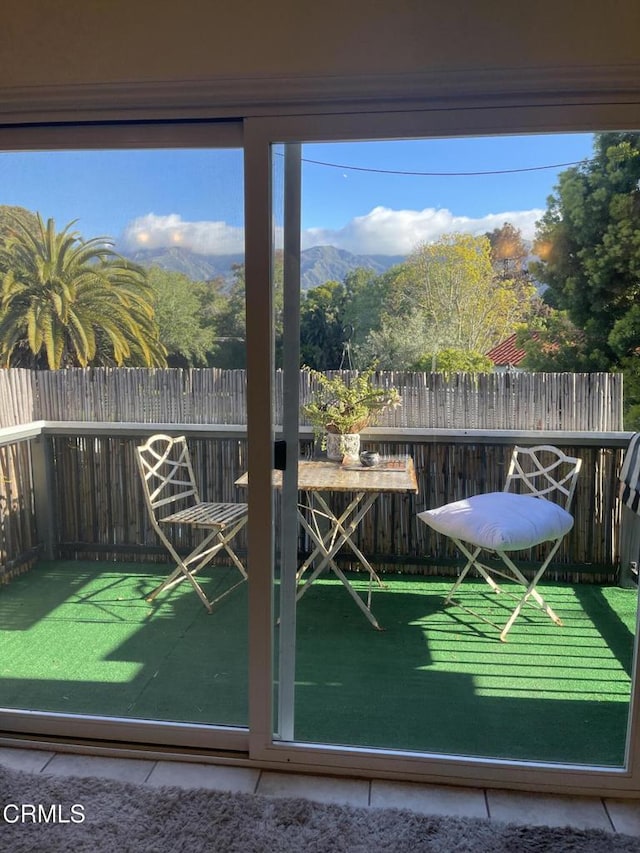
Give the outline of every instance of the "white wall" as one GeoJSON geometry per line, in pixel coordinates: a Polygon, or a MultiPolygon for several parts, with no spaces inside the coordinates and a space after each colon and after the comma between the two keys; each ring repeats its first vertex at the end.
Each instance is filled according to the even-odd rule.
{"type": "Polygon", "coordinates": [[[150,81],[207,80],[228,77],[394,74],[442,70],[623,65],[639,61],[640,3],[636,0],[610,0],[606,3],[588,3],[583,0],[484,0],[328,0],[92,0],[3,0],[0,33],[0,88],[150,81]]]}

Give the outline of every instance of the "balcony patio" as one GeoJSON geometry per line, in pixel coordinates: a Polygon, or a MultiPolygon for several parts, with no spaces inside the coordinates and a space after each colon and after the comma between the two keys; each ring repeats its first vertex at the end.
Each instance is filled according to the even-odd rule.
{"type": "MultiPolygon", "coordinates": [[[[374,589],[372,609],[385,631],[374,631],[334,576],[322,575],[297,606],[295,694],[295,740],[474,756],[610,766],[623,766],[638,594],[626,571],[638,537],[619,506],[617,477],[629,434],[618,430],[419,427],[393,423],[365,433],[363,440],[387,453],[409,453],[414,459],[420,494],[380,497],[358,530],[357,543],[384,577],[386,589],[374,589]],[[481,582],[466,583],[468,604],[485,619],[442,604],[460,561],[450,543],[415,521],[419,510],[470,494],[501,489],[510,452],[515,444],[553,443],[584,460],[574,506],[575,522],[540,589],[565,624],[559,628],[534,609],[517,619],[506,644],[486,621],[500,623],[505,604],[481,582]]],[[[134,462],[134,446],[156,431],[187,434],[201,491],[216,500],[244,500],[246,495],[233,484],[246,468],[246,436],[243,424],[167,420],[151,422],[153,407],[133,423],[116,407],[111,421],[79,418],[72,399],[57,394],[57,411],[78,420],[39,420],[50,413],[36,408],[16,415],[17,426],[1,430],[0,447],[4,486],[1,521],[0,652],[0,686],[4,708],[232,726],[247,725],[247,587],[236,590],[208,615],[191,589],[184,584],[147,605],[143,597],[167,574],[167,559],[149,524],[134,462]]],[[[206,571],[205,590],[213,597],[236,579],[235,569],[222,566],[206,571]]],[[[369,585],[347,551],[338,558],[357,590],[369,585]]],[[[126,398],[148,407],[164,400],[164,394],[137,393],[127,378],[126,398]]],[[[311,430],[301,428],[300,453],[311,453],[311,430]]],[[[188,550],[192,541],[185,531],[177,531],[177,546],[188,550]]],[[[541,562],[538,548],[523,556],[531,567],[541,562]]],[[[309,544],[300,533],[299,554],[308,553],[309,544]]],[[[238,544],[241,555],[247,545],[241,533],[238,544]]]]}
{"type": "MultiPolygon", "coordinates": [[[[469,755],[618,766],[623,763],[638,592],[609,585],[549,582],[543,585],[544,595],[563,617],[564,627],[557,627],[536,610],[517,621],[506,644],[497,641],[497,632],[477,617],[442,605],[450,578],[388,575],[387,589],[374,592],[374,610],[385,631],[373,630],[336,580],[320,580],[298,605],[295,723],[296,740],[469,755]]],[[[238,726],[247,724],[247,627],[246,586],[234,592],[209,615],[185,583],[149,606],[143,596],[164,576],[162,564],[61,560],[43,561],[5,587],[0,595],[0,678],[4,707],[238,726]]],[[[484,618],[499,619],[503,603],[480,582],[471,584],[467,600],[484,618]]],[[[222,566],[208,572],[204,588],[213,595],[235,580],[234,570],[222,566]]],[[[365,589],[366,581],[352,575],[356,588],[365,589]]]]}

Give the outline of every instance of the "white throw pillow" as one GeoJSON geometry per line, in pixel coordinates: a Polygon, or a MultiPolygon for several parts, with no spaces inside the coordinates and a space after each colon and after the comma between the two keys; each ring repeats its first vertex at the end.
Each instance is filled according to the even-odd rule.
{"type": "Polygon", "coordinates": [[[529,548],[542,542],[556,539],[566,534],[573,527],[573,517],[564,508],[543,498],[506,492],[497,492],[478,495],[419,513],[418,517],[438,532],[471,544],[492,550],[519,550],[529,548]]]}

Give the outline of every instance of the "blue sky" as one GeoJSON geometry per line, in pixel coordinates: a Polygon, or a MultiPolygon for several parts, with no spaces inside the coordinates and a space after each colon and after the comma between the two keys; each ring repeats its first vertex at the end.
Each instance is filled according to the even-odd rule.
{"type": "MultiPolygon", "coordinates": [[[[591,134],[555,135],[305,145],[303,151],[303,247],[328,243],[358,253],[405,254],[417,242],[435,239],[447,231],[460,230],[482,233],[510,220],[529,238],[563,167],[511,172],[580,161],[592,155],[591,134]],[[423,176],[386,173],[399,172],[505,172],[501,174],[423,176]],[[319,165],[311,159],[336,165],[319,165]]],[[[23,206],[55,219],[59,228],[74,218],[83,237],[108,235],[125,251],[140,246],[154,247],[182,245],[203,253],[221,254],[242,251],[243,227],[242,155],[240,151],[164,150],[5,153],[0,155],[0,203],[23,206]]]]}

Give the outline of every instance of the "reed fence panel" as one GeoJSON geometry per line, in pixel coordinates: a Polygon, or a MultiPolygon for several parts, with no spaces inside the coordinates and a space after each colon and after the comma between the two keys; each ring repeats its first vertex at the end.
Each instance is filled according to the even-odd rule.
{"type": "MultiPolygon", "coordinates": [[[[54,497],[59,516],[57,550],[61,557],[166,562],[167,557],[149,523],[134,456],[136,437],[52,436],[55,466],[54,497]]],[[[504,444],[468,444],[417,440],[385,442],[378,449],[387,454],[410,453],[414,458],[419,487],[419,495],[381,495],[356,532],[355,541],[365,554],[370,555],[381,571],[453,575],[460,560],[451,541],[434,533],[415,516],[420,510],[482,491],[500,490],[503,486],[512,447],[504,444]]],[[[552,577],[613,582],[617,574],[619,505],[614,496],[622,450],[578,446],[564,450],[584,458],[584,467],[578,483],[574,507],[575,524],[556,557],[552,577]]],[[[204,500],[246,501],[246,492],[233,484],[247,466],[245,439],[233,438],[190,438],[189,442],[195,471],[204,500]]],[[[176,528],[173,532],[178,548],[191,549],[196,532],[176,528]]],[[[542,547],[523,555],[533,563],[542,560],[542,547]]],[[[337,493],[330,498],[339,510],[350,498],[337,493]]],[[[298,543],[301,554],[309,551],[310,545],[301,532],[298,543]]],[[[312,441],[302,441],[301,454],[311,455],[312,441]]],[[[341,557],[350,567],[357,568],[348,550],[341,557]]],[[[243,533],[237,543],[241,553],[247,545],[243,533]]]]}
{"type": "MultiPolygon", "coordinates": [[[[54,467],[53,489],[57,515],[57,552],[63,558],[106,559],[167,562],[169,558],[151,526],[141,487],[134,449],[140,442],[139,437],[79,436],[52,436],[54,467]]],[[[245,439],[191,439],[189,443],[195,477],[204,500],[229,502],[246,501],[246,491],[235,486],[234,482],[247,467],[245,439]]],[[[200,534],[188,526],[174,526],[168,531],[178,550],[191,550],[200,534]]],[[[235,541],[240,551],[246,550],[246,531],[242,531],[235,541]]]]}
{"type": "Polygon", "coordinates": [[[104,422],[246,424],[246,376],[243,370],[191,369],[88,368],[53,371],[34,371],[32,376],[35,419],[50,420],[100,421],[104,422]]]}
{"type": "MultiPolygon", "coordinates": [[[[453,374],[386,371],[377,374],[377,384],[396,386],[402,395],[402,406],[383,415],[379,425],[402,428],[550,430],[571,431],[619,431],[623,429],[623,379],[621,374],[596,373],[592,374],[502,373],[482,374],[453,374]]],[[[315,386],[303,371],[301,378],[301,400],[306,402],[315,386]]]]}
{"type": "MultiPolygon", "coordinates": [[[[88,368],[52,371],[0,370],[0,426],[9,426],[35,419],[115,422],[237,424],[246,424],[246,374],[243,370],[199,369],[88,368]]],[[[379,425],[402,428],[433,428],[622,431],[623,382],[621,374],[548,374],[540,373],[444,374],[389,371],[377,373],[376,382],[397,387],[403,397],[403,406],[382,416],[379,425]]],[[[276,423],[282,423],[282,373],[277,371],[275,380],[274,413],[276,423]]],[[[305,370],[300,372],[300,396],[302,404],[310,398],[315,382],[305,370]]]]}
{"type": "MultiPolygon", "coordinates": [[[[240,425],[246,424],[246,373],[209,369],[95,369],[54,371],[0,370],[0,416],[5,427],[35,420],[129,423],[240,425]]],[[[487,375],[387,372],[378,374],[377,381],[399,387],[404,405],[383,418],[380,425],[398,428],[532,430],[547,431],[622,431],[622,377],[608,374],[493,374],[487,375]]],[[[68,435],[47,438],[52,447],[56,541],[57,555],[115,559],[166,560],[146,517],[133,452],[135,437],[68,435]]],[[[400,434],[378,447],[386,454],[410,453],[414,457],[420,490],[419,496],[381,496],[357,533],[358,544],[385,571],[432,571],[432,566],[449,565],[456,556],[450,542],[437,537],[415,519],[419,510],[474,493],[502,488],[511,447],[502,443],[465,444],[447,438],[407,439],[400,434]]],[[[575,500],[575,526],[558,556],[558,561],[583,573],[592,565],[614,579],[619,555],[619,508],[617,482],[622,450],[578,446],[567,449],[585,460],[575,500]]],[[[0,448],[0,581],[31,563],[37,543],[29,441],[0,448]]],[[[246,496],[232,484],[246,468],[246,443],[242,437],[193,438],[190,443],[202,492],[214,500],[245,500],[246,496]]],[[[282,375],[277,373],[274,406],[276,423],[282,420],[282,375]]],[[[308,399],[314,387],[308,373],[300,371],[301,402],[308,399]]],[[[308,453],[313,444],[307,440],[300,447],[308,453]]],[[[309,547],[301,535],[300,551],[309,547]]],[[[531,560],[541,557],[534,548],[531,560]]]]}
{"type": "Polygon", "coordinates": [[[0,584],[6,583],[14,577],[29,569],[35,563],[40,551],[37,536],[32,477],[31,448],[29,442],[18,442],[0,447],[0,584]]]}
{"type": "Polygon", "coordinates": [[[33,390],[33,371],[17,368],[0,370],[0,427],[16,426],[28,423],[37,418],[34,411],[33,390]]]}

